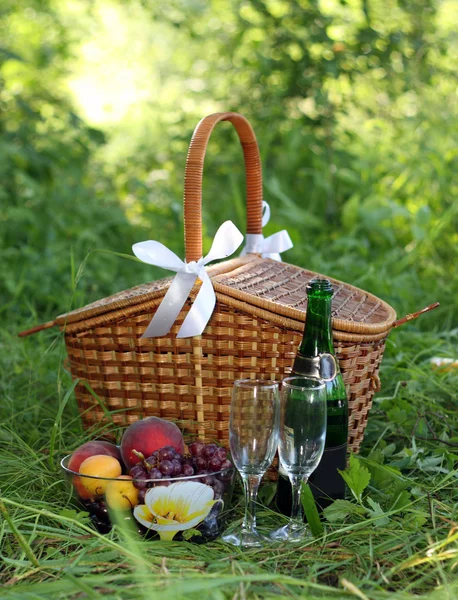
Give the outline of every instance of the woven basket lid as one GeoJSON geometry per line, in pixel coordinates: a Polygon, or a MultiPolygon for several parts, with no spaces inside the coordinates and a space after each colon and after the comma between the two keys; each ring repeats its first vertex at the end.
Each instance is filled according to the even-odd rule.
{"type": "MultiPolygon", "coordinates": [[[[305,320],[307,302],[306,293],[306,285],[312,278],[326,276],[287,263],[274,261],[251,254],[209,267],[208,272],[211,278],[218,298],[233,299],[239,307],[249,313],[257,308],[276,316],[293,320],[297,322],[295,329],[301,329],[305,320]]],[[[396,318],[396,313],[388,304],[370,293],[330,277],[334,290],[332,305],[332,319],[333,329],[337,331],[367,335],[382,334],[390,330],[396,318]]],[[[63,326],[79,323],[78,330],[84,330],[86,320],[88,328],[94,324],[101,325],[137,311],[141,312],[147,303],[159,299],[164,296],[172,280],[170,277],[158,281],[140,285],[99,300],[84,307],[59,316],[54,323],[63,326]]],[[[198,284],[190,295],[195,295],[198,284]]]]}

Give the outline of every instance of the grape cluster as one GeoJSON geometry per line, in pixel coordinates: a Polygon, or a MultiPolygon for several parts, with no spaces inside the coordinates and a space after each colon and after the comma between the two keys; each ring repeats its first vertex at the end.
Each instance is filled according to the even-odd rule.
{"type": "Polygon", "coordinates": [[[227,452],[224,447],[219,447],[215,444],[205,444],[201,442],[194,442],[189,445],[189,451],[191,455],[192,464],[195,470],[195,474],[204,474],[217,472],[231,468],[232,464],[227,458],[227,452]]]}
{"type": "MultiPolygon", "coordinates": [[[[99,533],[105,534],[111,531],[112,525],[106,503],[102,500],[86,500],[80,499],[80,502],[83,507],[89,514],[90,520],[99,533]]],[[[124,515],[123,520],[131,522],[131,528],[135,530],[142,535],[147,534],[147,529],[138,523],[130,513],[128,515],[124,515]]]]}
{"type": "Polygon", "coordinates": [[[111,529],[111,524],[106,504],[101,500],[80,500],[84,507],[89,513],[91,521],[100,533],[108,533],[111,529]]]}
{"type": "Polygon", "coordinates": [[[171,479],[202,475],[194,480],[211,486],[214,490],[215,498],[222,497],[225,486],[223,482],[231,476],[223,472],[232,468],[232,463],[227,459],[227,450],[214,444],[205,444],[201,442],[194,442],[189,445],[190,455],[182,455],[170,446],[166,446],[156,451],[150,456],[146,458],[141,456],[139,462],[130,469],[130,474],[133,478],[135,487],[139,490],[139,502],[143,503],[147,489],[159,485],[169,485],[171,479]]]}

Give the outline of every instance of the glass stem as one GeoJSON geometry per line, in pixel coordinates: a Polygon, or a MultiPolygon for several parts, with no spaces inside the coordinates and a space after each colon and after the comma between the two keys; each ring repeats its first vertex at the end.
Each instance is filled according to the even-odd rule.
{"type": "Polygon", "coordinates": [[[303,526],[303,518],[301,502],[301,488],[303,477],[295,475],[290,475],[289,478],[291,483],[292,489],[292,506],[290,526],[293,530],[303,526]]]}
{"type": "Polygon", "coordinates": [[[245,493],[245,515],[242,527],[244,530],[256,534],[256,500],[262,475],[242,475],[243,482],[245,493]]]}

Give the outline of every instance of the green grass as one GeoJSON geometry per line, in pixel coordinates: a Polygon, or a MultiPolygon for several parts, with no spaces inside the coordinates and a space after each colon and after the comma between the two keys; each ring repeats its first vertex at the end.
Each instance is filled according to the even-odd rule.
{"type": "MultiPolygon", "coordinates": [[[[254,2],[212,1],[120,3],[116,0],[74,4],[63,1],[7,0],[1,15],[4,20],[0,70],[0,598],[77,600],[103,597],[124,600],[196,598],[226,599],[305,598],[415,599],[452,600],[458,597],[458,370],[434,371],[429,360],[434,356],[458,358],[458,256],[456,42],[453,2],[425,0],[387,4],[380,0],[358,3],[254,2]],[[262,155],[265,197],[273,213],[265,234],[287,228],[295,244],[284,260],[362,287],[390,303],[402,317],[438,300],[441,308],[390,333],[381,369],[382,391],[375,396],[358,465],[371,477],[361,496],[328,511],[324,535],[297,546],[240,551],[219,541],[204,545],[144,541],[117,527],[105,537],[95,532],[73,503],[59,469],[59,459],[86,440],[67,371],[62,334],[52,329],[22,340],[16,333],[101,297],[165,275],[163,271],[122,258],[136,241],[155,238],[183,257],[182,182],[187,147],[195,124],[205,113],[228,108],[245,113],[254,126],[262,155]],[[125,97],[116,93],[128,72],[142,93],[122,116],[89,124],[89,109],[110,101],[119,110],[125,97]],[[82,74],[104,83],[99,97],[79,88],[80,115],[69,87],[82,74]],[[105,60],[92,61],[91,49],[105,60]]],[[[223,220],[231,219],[244,231],[244,178],[240,147],[228,124],[221,124],[209,143],[204,176],[204,251],[223,220]]],[[[270,487],[262,487],[259,521],[265,532],[279,525],[270,487]]],[[[235,495],[231,519],[243,517],[240,488],[235,495]]]]}
{"type": "MultiPolygon", "coordinates": [[[[458,450],[457,371],[433,371],[429,360],[433,356],[456,357],[458,330],[456,326],[456,278],[451,267],[454,252],[437,259],[436,229],[428,230],[421,246],[408,252],[398,242],[389,249],[383,239],[369,241],[359,228],[322,229],[319,235],[302,237],[296,222],[294,204],[283,203],[284,222],[272,223],[272,232],[285,225],[294,237],[295,247],[284,259],[348,281],[379,295],[396,307],[400,316],[440,299],[441,308],[390,333],[381,370],[382,390],[375,398],[361,452],[361,464],[368,468],[372,477],[359,505],[349,498],[354,508],[341,511],[340,518],[325,522],[325,535],[299,546],[240,551],[217,541],[204,546],[181,543],[148,542],[132,538],[119,529],[106,536],[97,534],[73,504],[58,467],[60,457],[86,440],[72,393],[72,380],[64,368],[65,348],[60,332],[51,330],[20,340],[17,332],[83,303],[156,276],[137,263],[112,255],[92,252],[84,262],[83,242],[67,240],[56,228],[53,218],[60,206],[56,197],[47,200],[45,215],[38,213],[37,241],[29,240],[23,255],[18,252],[6,273],[12,290],[2,312],[0,371],[1,406],[0,455],[1,523],[0,527],[1,597],[26,599],[133,598],[284,598],[452,599],[457,596],[458,544],[458,512],[457,472],[458,450]],[[47,250],[37,263],[35,253],[46,237],[47,250]]],[[[130,225],[115,200],[107,200],[113,220],[103,224],[98,207],[84,201],[84,190],[77,190],[82,202],[78,210],[79,227],[90,233],[98,222],[98,247],[119,251],[118,239],[136,241],[146,237],[141,228],[130,225]]],[[[260,508],[259,521],[266,531],[277,526],[280,518],[272,505],[260,508]]],[[[60,201],[69,212],[74,201],[63,186],[60,201]]],[[[241,493],[235,497],[233,519],[242,518],[241,493]]],[[[179,252],[181,229],[169,239],[169,246],[179,252]]]]}
{"type": "MultiPolygon", "coordinates": [[[[146,598],[351,598],[454,598],[458,592],[456,573],[458,566],[458,497],[455,465],[458,460],[458,419],[455,396],[458,380],[457,372],[432,371],[429,359],[432,355],[453,356],[458,331],[427,331],[412,323],[391,334],[381,372],[384,389],[375,399],[361,455],[361,464],[370,470],[371,479],[360,504],[366,512],[351,511],[325,523],[325,534],[299,546],[240,551],[218,541],[203,546],[187,543],[147,542],[119,528],[108,535],[98,535],[72,503],[58,466],[59,457],[86,440],[73,398],[71,379],[62,366],[65,353],[60,334],[50,330],[32,338],[18,339],[15,335],[18,325],[2,329],[2,424],[0,431],[2,518],[0,530],[0,549],[3,566],[0,577],[3,585],[0,597],[11,598],[146,598]],[[369,512],[373,502],[379,511],[369,512]]],[[[273,505],[260,508],[259,521],[265,532],[277,526],[280,518],[273,505]]],[[[231,518],[242,517],[241,495],[237,493],[231,518]]]]}

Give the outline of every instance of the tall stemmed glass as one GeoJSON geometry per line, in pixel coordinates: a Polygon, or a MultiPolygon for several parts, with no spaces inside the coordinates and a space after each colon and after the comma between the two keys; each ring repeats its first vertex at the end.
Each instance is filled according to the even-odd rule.
{"type": "Polygon", "coordinates": [[[290,520],[288,524],[270,534],[271,538],[283,541],[301,541],[305,536],[307,531],[303,521],[301,502],[301,484],[306,482],[318,465],[324,451],[326,432],[326,391],[325,384],[318,379],[302,376],[291,376],[282,381],[280,396],[280,423],[279,444],[278,448],[281,468],[287,473],[292,486],[292,510],[290,520]]]}
{"type": "Polygon", "coordinates": [[[234,383],[232,395],[229,429],[230,448],[233,461],[241,476],[245,492],[245,515],[241,528],[229,532],[222,538],[227,542],[239,546],[251,547],[262,545],[263,539],[256,529],[256,515],[255,508],[258,489],[262,476],[273,461],[278,443],[279,411],[279,400],[278,385],[275,381],[263,380],[239,380],[234,383]]]}

